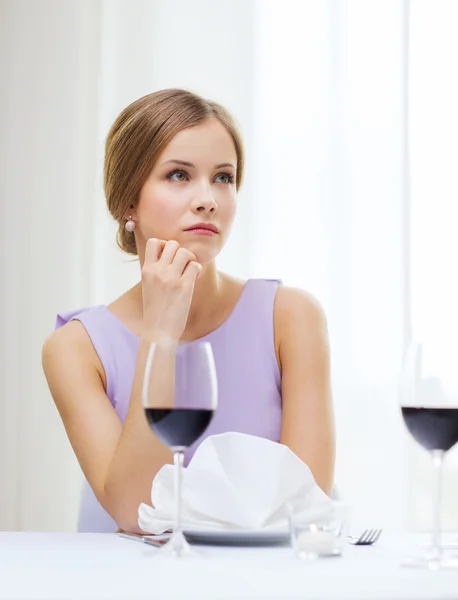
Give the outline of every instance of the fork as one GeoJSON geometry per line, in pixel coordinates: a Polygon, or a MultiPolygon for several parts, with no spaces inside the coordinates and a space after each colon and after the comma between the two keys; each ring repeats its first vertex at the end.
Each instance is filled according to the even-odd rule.
{"type": "Polygon", "coordinates": [[[126,539],[130,539],[136,541],[152,545],[152,546],[159,547],[163,545],[169,539],[164,536],[157,537],[144,535],[129,533],[122,531],[116,532],[118,536],[126,539]]]}
{"type": "Polygon", "coordinates": [[[367,529],[359,536],[349,536],[349,543],[355,545],[371,545],[375,543],[379,539],[383,529],[367,529]]]}

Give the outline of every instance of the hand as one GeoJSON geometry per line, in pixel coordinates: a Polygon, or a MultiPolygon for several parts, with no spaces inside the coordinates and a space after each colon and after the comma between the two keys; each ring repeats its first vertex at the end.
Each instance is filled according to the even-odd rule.
{"type": "Polygon", "coordinates": [[[187,321],[196,279],[200,275],[202,267],[193,253],[183,247],[176,241],[168,241],[152,238],[147,241],[145,255],[145,259],[142,269],[143,317],[144,333],[151,339],[167,339],[178,341],[183,334],[187,321]]]}

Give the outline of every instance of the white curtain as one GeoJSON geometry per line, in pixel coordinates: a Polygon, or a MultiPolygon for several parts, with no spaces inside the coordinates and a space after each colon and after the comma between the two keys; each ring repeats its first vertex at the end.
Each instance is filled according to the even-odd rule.
{"type": "Polygon", "coordinates": [[[38,2],[20,0],[0,2],[0,78],[2,88],[0,118],[0,170],[2,217],[1,322],[0,469],[0,529],[27,530],[74,530],[81,475],[41,372],[41,347],[46,336],[53,328],[56,311],[90,303],[91,295],[89,272],[94,253],[91,237],[93,223],[98,111],[97,102],[99,38],[100,10],[98,3],[48,1],[38,2]]]}
{"type": "MultiPolygon", "coordinates": [[[[126,105],[142,95],[167,87],[185,87],[224,103],[236,114],[249,141],[251,117],[253,4],[244,0],[233,1],[229,6],[209,0],[65,0],[0,0],[0,80],[2,84],[0,119],[0,171],[2,214],[1,310],[0,481],[0,529],[25,530],[75,530],[82,476],[41,372],[40,350],[46,336],[53,328],[57,311],[109,302],[139,279],[138,263],[119,252],[114,241],[115,227],[107,213],[102,192],[103,143],[112,121],[126,105]]],[[[247,275],[248,185],[244,191],[235,232],[220,265],[243,276],[247,275]]]]}
{"type": "MultiPolygon", "coordinates": [[[[3,0],[0,4],[0,66],[3,85],[0,178],[2,182],[2,392],[0,404],[0,529],[72,530],[75,526],[81,475],[40,371],[40,349],[58,310],[111,301],[139,278],[138,264],[120,253],[114,243],[115,227],[106,212],[101,185],[104,136],[119,111],[138,96],[166,87],[185,87],[224,103],[240,122],[247,146],[247,174],[233,236],[218,265],[240,277],[282,277],[286,284],[304,287],[320,299],[328,316],[333,359],[333,381],[338,437],[337,486],[355,508],[355,525],[425,528],[427,521],[417,506],[428,506],[428,492],[421,483],[429,465],[420,466],[419,452],[407,438],[397,406],[396,389],[403,346],[410,329],[408,170],[408,110],[425,82],[418,75],[407,97],[407,3],[400,0],[239,0],[225,3],[208,0],[40,0],[3,0]]],[[[423,29],[417,25],[417,41],[410,54],[426,48],[423,29]]],[[[433,19],[438,3],[424,3],[433,19]]],[[[448,523],[454,520],[447,487],[448,523]]],[[[417,106],[417,136],[424,116],[417,106]]],[[[411,172],[425,167],[412,159],[411,172]]]]}
{"type": "Polygon", "coordinates": [[[402,526],[404,519],[403,429],[396,398],[397,379],[406,329],[405,205],[406,199],[405,64],[406,25],[404,3],[396,0],[334,2],[289,0],[282,2],[260,0],[257,4],[258,20],[256,102],[253,176],[257,185],[253,201],[252,271],[284,276],[285,283],[308,289],[320,299],[328,316],[333,364],[333,383],[338,437],[336,482],[344,496],[354,505],[357,521],[389,528],[402,526]]]}
{"type": "MultiPolygon", "coordinates": [[[[458,50],[458,3],[454,0],[415,0],[410,3],[409,86],[409,122],[411,187],[410,228],[410,265],[412,330],[417,340],[441,339],[444,356],[457,360],[458,326],[458,287],[456,280],[458,249],[458,180],[457,176],[458,154],[458,72],[457,64],[458,50]]],[[[427,526],[431,523],[431,492],[433,481],[429,456],[408,437],[407,448],[410,477],[408,491],[408,504],[414,522],[427,526]]],[[[458,445],[448,452],[444,465],[443,490],[443,527],[458,530],[458,445]]]]}

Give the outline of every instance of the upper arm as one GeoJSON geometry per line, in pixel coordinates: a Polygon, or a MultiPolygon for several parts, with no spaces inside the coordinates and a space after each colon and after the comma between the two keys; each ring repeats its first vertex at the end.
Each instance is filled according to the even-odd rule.
{"type": "Polygon", "coordinates": [[[102,367],[90,340],[81,323],[72,321],[50,335],[43,346],[42,355],[42,364],[49,388],[66,430],[71,444],[84,474],[100,503],[108,510],[104,492],[105,477],[121,433],[122,425],[104,389],[102,367]]]}
{"type": "Polygon", "coordinates": [[[318,484],[327,494],[331,493],[334,473],[335,453],[335,435],[330,376],[330,355],[326,319],[321,306],[312,296],[300,290],[282,287],[277,292],[275,307],[275,331],[282,374],[282,416],[281,441],[309,466],[318,484]]]}

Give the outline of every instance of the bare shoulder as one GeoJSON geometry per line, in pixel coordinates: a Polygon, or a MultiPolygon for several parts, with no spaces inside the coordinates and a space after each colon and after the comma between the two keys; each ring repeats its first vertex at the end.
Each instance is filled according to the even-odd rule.
{"type": "Polygon", "coordinates": [[[82,324],[77,320],[72,320],[50,334],[46,339],[43,345],[43,355],[49,357],[59,353],[71,349],[83,349],[89,346],[90,342],[89,338],[82,324]]]}
{"type": "Polygon", "coordinates": [[[105,385],[105,377],[104,370],[87,333],[82,323],[77,320],[72,320],[50,334],[46,339],[42,348],[42,363],[45,374],[48,379],[53,376],[54,372],[71,363],[77,362],[81,364],[85,364],[88,369],[92,369],[98,373],[105,385]]]}
{"type": "Polygon", "coordinates": [[[283,376],[285,366],[289,361],[289,357],[319,351],[328,353],[327,320],[322,305],[316,297],[309,292],[302,289],[284,286],[279,286],[276,294],[274,312],[274,325],[275,351],[280,372],[283,376]]]}
{"type": "Polygon", "coordinates": [[[317,298],[309,292],[302,289],[284,286],[279,286],[276,296],[275,305],[275,322],[280,328],[280,334],[285,328],[305,326],[314,330],[327,327],[325,313],[321,304],[317,298]]]}

